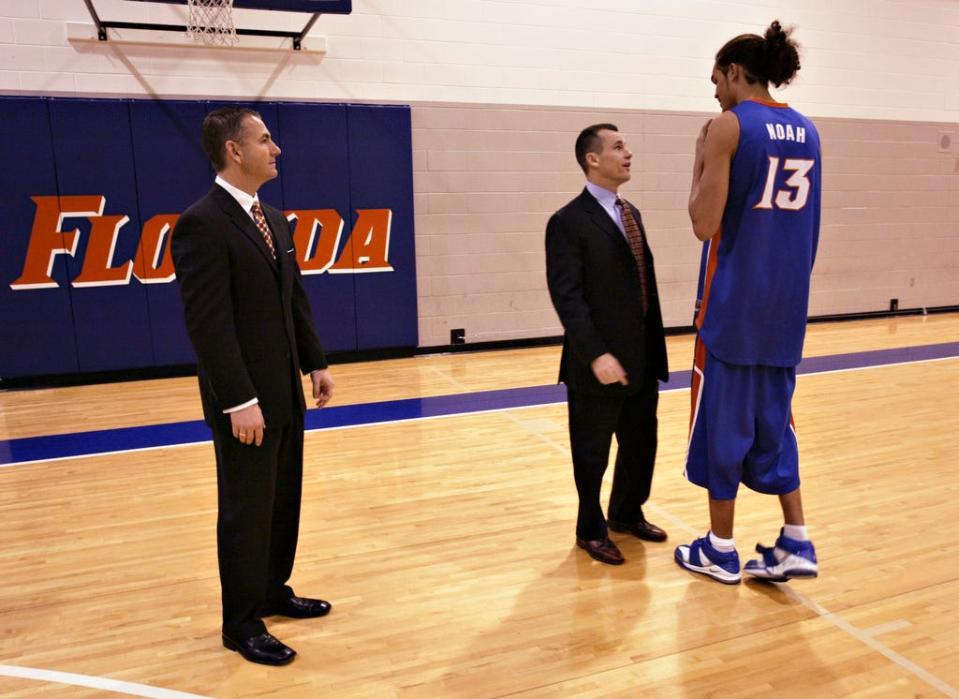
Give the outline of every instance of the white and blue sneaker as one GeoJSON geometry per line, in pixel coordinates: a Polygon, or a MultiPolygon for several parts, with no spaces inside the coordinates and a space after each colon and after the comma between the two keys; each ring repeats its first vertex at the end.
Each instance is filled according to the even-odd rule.
{"type": "Polygon", "coordinates": [[[689,545],[681,545],[676,548],[674,557],[678,565],[688,570],[705,575],[725,584],[737,584],[741,581],[740,564],[738,553],[734,550],[730,552],[720,552],[712,546],[707,535],[695,540],[689,545]]]}
{"type": "Polygon", "coordinates": [[[762,560],[749,560],[744,567],[746,573],[756,578],[774,582],[785,582],[793,578],[814,578],[818,576],[818,562],[813,544],[809,541],[799,541],[786,537],[781,530],[774,547],[767,547],[757,544],[756,551],[762,555],[762,560]]]}

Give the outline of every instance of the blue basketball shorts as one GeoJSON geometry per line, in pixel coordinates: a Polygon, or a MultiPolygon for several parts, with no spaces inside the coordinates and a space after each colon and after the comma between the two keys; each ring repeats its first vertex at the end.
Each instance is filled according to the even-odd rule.
{"type": "Polygon", "coordinates": [[[800,487],[798,446],[791,410],[791,401],[795,386],[795,367],[744,366],[725,363],[712,355],[697,337],[692,382],[692,404],[689,441],[685,469],[688,481],[708,489],[711,499],[735,499],[740,482],[758,492],[769,494],[786,494],[800,487]]]}

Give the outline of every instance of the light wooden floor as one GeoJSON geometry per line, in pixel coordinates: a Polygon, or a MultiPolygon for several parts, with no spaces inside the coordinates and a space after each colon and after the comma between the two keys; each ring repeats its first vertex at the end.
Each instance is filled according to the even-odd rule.
{"type": "MultiPolygon", "coordinates": [[[[293,581],[298,592],[332,599],[335,612],[323,621],[273,620],[270,630],[301,653],[286,669],[252,665],[221,648],[214,534],[215,477],[210,444],[0,467],[0,697],[110,697],[103,678],[214,697],[496,697],[500,696],[745,697],[959,697],[959,440],[959,359],[800,377],[794,406],[799,429],[807,516],[821,561],[821,578],[782,586],[726,586],[693,577],[673,564],[673,547],[703,533],[707,526],[705,494],[681,477],[688,419],[688,390],[662,395],[659,460],[648,517],[671,532],[669,543],[647,544],[616,534],[628,563],[615,569],[593,562],[573,545],[575,498],[562,405],[309,433],[306,442],[306,477],[298,562],[293,581]],[[98,689],[57,681],[11,677],[13,666],[102,678],[98,689]]],[[[192,378],[0,394],[0,439],[199,419],[199,403],[192,378]]],[[[427,357],[333,367],[339,404],[547,384],[555,381],[558,347],[427,357]]],[[[959,315],[810,326],[806,356],[959,341],[959,315]]],[[[781,522],[775,499],[740,491],[736,536],[744,560],[757,539],[770,544],[781,522]]],[[[673,369],[689,369],[692,338],[670,339],[673,369]]]]}

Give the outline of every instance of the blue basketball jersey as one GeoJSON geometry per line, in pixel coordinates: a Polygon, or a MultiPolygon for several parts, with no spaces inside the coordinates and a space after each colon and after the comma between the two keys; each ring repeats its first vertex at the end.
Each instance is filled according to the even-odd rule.
{"type": "Polygon", "coordinates": [[[807,320],[810,278],[818,243],[821,199],[821,160],[819,134],[810,120],[784,104],[746,100],[731,109],[740,124],[739,144],[731,163],[728,197],[720,232],[704,244],[700,275],[696,324],[702,341],[711,353],[724,362],[741,365],[796,366],[800,361],[807,320]]]}

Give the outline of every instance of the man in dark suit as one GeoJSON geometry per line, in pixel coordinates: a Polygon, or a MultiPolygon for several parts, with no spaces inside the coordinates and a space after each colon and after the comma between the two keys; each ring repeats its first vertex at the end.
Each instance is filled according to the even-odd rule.
{"type": "Polygon", "coordinates": [[[618,196],[618,187],[630,179],[631,154],[615,124],[597,124],[584,129],[576,140],[575,155],[588,180],[583,192],[551,217],[546,230],[547,281],[553,303],[565,331],[559,380],[567,385],[570,439],[575,480],[579,498],[575,543],[597,561],[615,565],[625,562],[620,550],[610,539],[600,503],[601,482],[608,464],[612,435],[616,434],[618,449],[608,513],[608,528],[649,541],[665,541],[667,533],[645,519],[642,507],[649,496],[657,446],[658,381],[669,379],[663,327],[652,258],[638,210],[618,196]]]}
{"type": "Polygon", "coordinates": [[[298,534],[302,473],[304,399],[299,372],[310,373],[316,406],[327,404],[334,386],[301,282],[290,227],[282,213],[258,202],[257,189],[277,175],[276,158],[280,153],[260,115],[249,109],[227,107],[208,113],[202,128],[203,147],[218,174],[211,191],[182,214],[172,235],[172,252],[190,338],[198,359],[198,379],[205,418],[212,430],[217,464],[218,496],[217,544],[223,608],[222,644],[250,661],[278,666],[290,662],[296,652],[268,633],[261,617],[273,615],[303,618],[325,616],[332,607],[327,601],[297,597],[287,583],[292,571],[298,534]]]}

